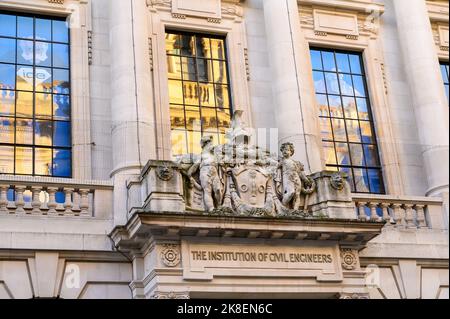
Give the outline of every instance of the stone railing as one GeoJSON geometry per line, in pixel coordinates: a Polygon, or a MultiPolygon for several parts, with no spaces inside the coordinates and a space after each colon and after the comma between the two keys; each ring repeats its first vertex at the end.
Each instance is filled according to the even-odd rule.
{"type": "Polygon", "coordinates": [[[70,179],[39,177],[0,175],[0,215],[20,215],[53,216],[69,216],[92,217],[96,216],[96,210],[100,207],[104,210],[112,209],[112,196],[113,188],[112,183],[105,181],[82,181],[70,179]]]}
{"type": "Polygon", "coordinates": [[[444,229],[448,228],[445,216],[443,202],[440,198],[424,197],[400,197],[385,195],[354,194],[352,195],[356,208],[355,208],[358,219],[363,220],[368,220],[377,221],[384,220],[387,225],[392,225],[399,228],[434,229],[444,229]]]}

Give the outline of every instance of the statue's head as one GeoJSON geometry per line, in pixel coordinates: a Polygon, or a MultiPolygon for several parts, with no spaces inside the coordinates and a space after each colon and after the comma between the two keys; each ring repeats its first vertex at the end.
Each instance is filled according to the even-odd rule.
{"type": "Polygon", "coordinates": [[[289,142],[282,144],[280,150],[283,156],[283,157],[287,158],[293,156],[295,152],[295,149],[293,144],[289,142]]]}
{"type": "Polygon", "coordinates": [[[341,190],[344,189],[345,185],[345,180],[346,176],[340,173],[334,173],[331,177],[330,181],[333,188],[337,190],[341,190]]]}
{"type": "Polygon", "coordinates": [[[203,136],[200,141],[200,146],[201,144],[202,149],[204,149],[209,146],[212,145],[213,141],[213,136],[209,135],[205,136],[203,136]]]}

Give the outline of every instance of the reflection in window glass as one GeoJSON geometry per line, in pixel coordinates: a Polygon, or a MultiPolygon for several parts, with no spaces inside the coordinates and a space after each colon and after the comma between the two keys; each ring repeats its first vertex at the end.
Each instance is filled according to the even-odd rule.
{"type": "Polygon", "coordinates": [[[64,19],[59,18],[51,19],[30,15],[16,15],[9,13],[0,13],[0,173],[24,175],[31,175],[65,177],[71,177],[71,129],[69,49],[69,30],[64,19]]]}
{"type": "Polygon", "coordinates": [[[168,81],[172,137],[172,153],[174,157],[185,154],[197,154],[201,153],[200,142],[202,135],[209,135],[213,136],[215,143],[224,142],[225,136],[225,131],[229,128],[231,115],[231,104],[228,75],[228,63],[226,57],[225,39],[221,37],[215,37],[211,35],[206,35],[177,32],[166,32],[166,46],[168,73],[169,83],[168,81]]]}
{"type": "Polygon", "coordinates": [[[441,72],[444,84],[444,88],[447,96],[447,99],[449,99],[449,63],[447,62],[440,62],[440,64],[441,72]]]}
{"type": "MultiPolygon", "coordinates": [[[[367,89],[361,54],[333,50],[312,48],[311,53],[311,60],[313,68],[313,76],[321,126],[321,133],[326,158],[327,170],[346,172],[353,192],[372,193],[384,193],[384,188],[376,139],[374,134],[367,89]]],[[[447,77],[447,89],[448,87],[448,72],[447,77]]]]}

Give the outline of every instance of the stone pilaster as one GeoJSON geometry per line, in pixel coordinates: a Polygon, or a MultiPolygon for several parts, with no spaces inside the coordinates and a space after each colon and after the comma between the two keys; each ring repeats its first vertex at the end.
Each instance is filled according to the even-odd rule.
{"type": "Polygon", "coordinates": [[[433,196],[440,195],[448,199],[448,189],[449,141],[448,102],[444,92],[443,81],[440,73],[438,57],[433,40],[433,36],[429,17],[425,0],[410,1],[406,0],[395,0],[394,5],[399,39],[409,86],[411,91],[420,142],[422,146],[422,156],[427,178],[427,195],[433,196]]]}
{"type": "Polygon", "coordinates": [[[321,142],[317,114],[315,110],[315,99],[311,73],[311,64],[309,54],[309,49],[301,30],[297,0],[264,0],[264,11],[269,57],[272,72],[274,101],[274,105],[276,117],[276,126],[279,131],[280,144],[288,141],[294,143],[297,153],[297,158],[304,164],[307,171],[314,172],[321,170],[321,142]]]}

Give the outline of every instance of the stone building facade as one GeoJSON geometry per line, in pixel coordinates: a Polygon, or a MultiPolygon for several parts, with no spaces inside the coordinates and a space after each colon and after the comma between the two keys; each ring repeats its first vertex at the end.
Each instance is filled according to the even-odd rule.
{"type": "Polygon", "coordinates": [[[0,0],[0,298],[340,298],[435,299],[448,298],[449,143],[448,138],[449,6],[446,1],[402,0],[0,0]]]}

